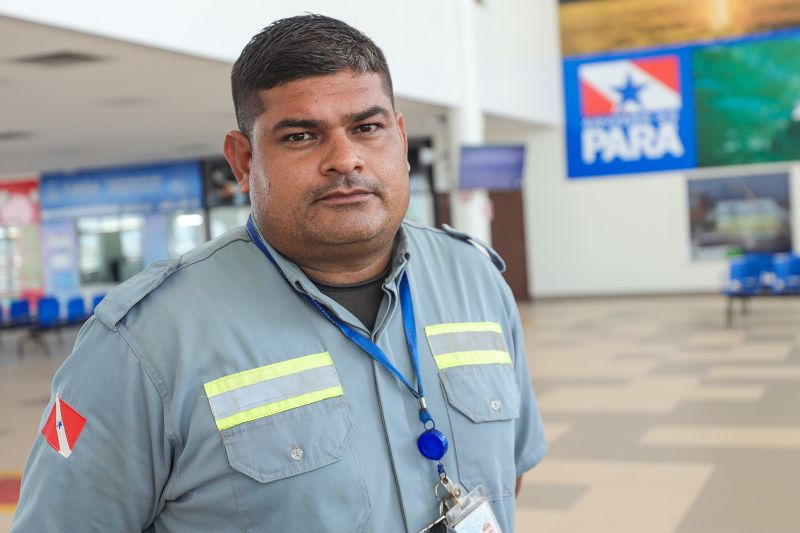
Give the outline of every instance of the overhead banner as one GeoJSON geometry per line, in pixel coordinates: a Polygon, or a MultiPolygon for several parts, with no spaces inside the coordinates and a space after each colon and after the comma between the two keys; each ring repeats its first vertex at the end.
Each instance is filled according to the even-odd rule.
{"type": "Polygon", "coordinates": [[[173,212],[183,210],[194,210],[202,207],[202,175],[199,162],[185,162],[180,163],[90,170],[67,174],[47,174],[42,176],[40,185],[42,213],[43,220],[136,213],[143,214],[173,212]]]}
{"type": "Polygon", "coordinates": [[[573,178],[690,168],[696,165],[691,59],[688,48],[679,48],[637,54],[592,56],[564,60],[564,70],[567,137],[568,175],[573,178]]]}
{"type": "Polygon", "coordinates": [[[794,0],[569,0],[559,0],[560,35],[563,55],[568,56],[672,45],[690,42],[704,42],[712,40],[737,38],[763,32],[774,32],[800,27],[800,2],[794,0]]]}

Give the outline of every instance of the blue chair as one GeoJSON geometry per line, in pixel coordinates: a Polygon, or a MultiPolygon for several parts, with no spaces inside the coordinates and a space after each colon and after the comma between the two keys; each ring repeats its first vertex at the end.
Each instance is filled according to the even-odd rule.
{"type": "Polygon", "coordinates": [[[86,313],[84,300],[82,296],[74,297],[68,300],[67,305],[67,311],[66,324],[78,324],[83,322],[87,318],[86,313]]]}
{"type": "Polygon", "coordinates": [[[734,258],[730,263],[729,279],[724,293],[728,296],[744,297],[756,295],[760,289],[760,267],[757,261],[743,257],[734,258]]]}
{"type": "Polygon", "coordinates": [[[46,329],[58,326],[60,321],[60,306],[58,300],[53,297],[44,297],[39,300],[37,314],[35,321],[35,325],[40,329],[46,329]]]}
{"type": "Polygon", "coordinates": [[[62,325],[60,314],[60,305],[58,300],[53,297],[43,297],[38,300],[36,317],[29,320],[29,326],[27,334],[19,339],[17,345],[17,354],[19,358],[23,358],[23,348],[26,343],[32,342],[40,346],[45,355],[50,357],[51,353],[48,345],[44,339],[43,334],[48,331],[55,331],[59,333],[58,340],[59,345],[63,345],[63,340],[60,335],[60,328],[62,325]]]}
{"type": "Polygon", "coordinates": [[[758,260],[744,256],[740,256],[732,259],[729,266],[729,278],[723,293],[728,297],[725,313],[726,323],[729,327],[733,323],[734,307],[733,303],[735,299],[741,300],[742,306],[742,314],[747,314],[749,311],[749,304],[751,297],[761,294],[763,290],[761,284],[761,266],[758,260]]]}
{"type": "Polygon", "coordinates": [[[94,313],[94,310],[104,298],[106,294],[99,294],[94,296],[92,303],[92,310],[94,313]]]}
{"type": "Polygon", "coordinates": [[[788,254],[780,254],[774,258],[774,276],[771,289],[774,294],[800,294],[800,259],[796,256],[788,254]]]}
{"type": "Polygon", "coordinates": [[[774,257],[772,253],[752,252],[745,255],[746,260],[755,264],[758,271],[759,282],[761,289],[767,289],[771,288],[774,280],[774,257]]]}
{"type": "Polygon", "coordinates": [[[8,321],[8,325],[14,327],[28,325],[30,321],[30,309],[28,300],[24,299],[11,300],[8,321]]]}

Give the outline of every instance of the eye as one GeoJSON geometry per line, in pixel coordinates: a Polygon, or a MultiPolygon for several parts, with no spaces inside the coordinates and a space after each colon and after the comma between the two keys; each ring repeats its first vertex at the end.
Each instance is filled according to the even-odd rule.
{"type": "Polygon", "coordinates": [[[299,133],[295,133],[287,135],[283,138],[283,142],[297,143],[309,140],[313,138],[312,134],[307,132],[301,132],[299,133]]]}
{"type": "Polygon", "coordinates": [[[356,133],[374,133],[378,131],[381,127],[381,125],[374,123],[368,124],[363,124],[356,127],[356,133]]]}

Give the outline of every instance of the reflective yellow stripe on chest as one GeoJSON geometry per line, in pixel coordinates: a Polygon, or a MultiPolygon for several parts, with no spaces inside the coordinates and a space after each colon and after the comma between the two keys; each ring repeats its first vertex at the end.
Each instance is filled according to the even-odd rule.
{"type": "Polygon", "coordinates": [[[427,326],[425,330],[429,345],[439,370],[460,366],[492,364],[511,364],[511,359],[505,343],[501,326],[497,323],[491,322],[470,322],[466,323],[450,323],[427,326]]]}
{"type": "Polygon", "coordinates": [[[324,352],[299,357],[229,375],[204,384],[204,388],[218,429],[222,431],[238,425],[327,399],[342,396],[343,391],[329,352],[324,352]]]}

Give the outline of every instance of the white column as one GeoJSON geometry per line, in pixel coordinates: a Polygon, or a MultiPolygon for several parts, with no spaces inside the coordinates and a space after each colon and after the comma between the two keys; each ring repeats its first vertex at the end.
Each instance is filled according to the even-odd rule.
{"type": "Polygon", "coordinates": [[[475,0],[457,0],[456,5],[458,20],[459,43],[460,105],[449,113],[448,127],[450,140],[451,174],[451,205],[453,226],[488,243],[491,241],[491,204],[486,190],[458,191],[458,176],[460,147],[466,145],[482,145],[484,141],[484,118],[480,103],[477,62],[476,37],[475,27],[477,6],[475,0]]]}

